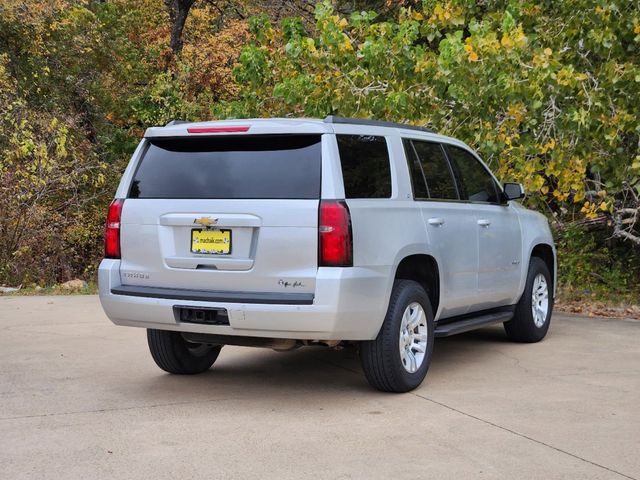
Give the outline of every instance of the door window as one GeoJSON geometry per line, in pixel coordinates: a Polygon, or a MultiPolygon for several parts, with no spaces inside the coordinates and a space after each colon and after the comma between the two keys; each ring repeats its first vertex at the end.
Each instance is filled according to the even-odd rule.
{"type": "Polygon", "coordinates": [[[403,139],[403,143],[408,164],[411,180],[414,199],[428,199],[429,195],[426,184],[421,165],[413,147],[412,141],[409,139],[403,139]]]}
{"type": "Polygon", "coordinates": [[[447,145],[447,151],[455,172],[461,199],[474,202],[493,203],[499,203],[500,199],[499,190],[494,179],[483,165],[472,155],[467,151],[458,147],[447,145]]]}

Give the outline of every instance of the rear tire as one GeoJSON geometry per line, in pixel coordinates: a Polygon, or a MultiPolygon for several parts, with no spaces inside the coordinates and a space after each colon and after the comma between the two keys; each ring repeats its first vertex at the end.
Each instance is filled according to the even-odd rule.
{"type": "Polygon", "coordinates": [[[210,345],[187,342],[182,336],[180,332],[168,331],[152,329],[147,329],[147,338],[150,352],[156,364],[163,370],[169,373],[176,374],[197,374],[207,371],[213,364],[217,358],[222,347],[221,345],[212,346],[210,345]]]}
{"type": "Polygon", "coordinates": [[[513,319],[503,324],[508,338],[512,341],[528,343],[533,343],[542,340],[547,334],[550,324],[553,307],[553,285],[548,267],[544,261],[537,257],[532,257],[530,262],[525,289],[521,298],[516,307],[513,319]]]}
{"type": "Polygon", "coordinates": [[[417,282],[409,280],[397,280],[394,284],[386,317],[376,339],[360,342],[360,354],[363,371],[371,386],[382,391],[401,393],[413,390],[421,384],[427,373],[432,358],[434,335],[434,322],[432,308],[426,292],[417,282]]]}

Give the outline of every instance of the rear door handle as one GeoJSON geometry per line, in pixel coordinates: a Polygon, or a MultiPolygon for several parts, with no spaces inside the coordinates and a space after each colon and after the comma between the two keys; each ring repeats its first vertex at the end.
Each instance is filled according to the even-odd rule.
{"type": "Polygon", "coordinates": [[[487,228],[488,227],[491,225],[491,221],[484,219],[480,219],[476,222],[479,226],[487,228]]]}
{"type": "Polygon", "coordinates": [[[428,220],[428,224],[430,225],[437,226],[437,227],[442,226],[445,222],[446,221],[442,218],[429,218],[428,220]]]}

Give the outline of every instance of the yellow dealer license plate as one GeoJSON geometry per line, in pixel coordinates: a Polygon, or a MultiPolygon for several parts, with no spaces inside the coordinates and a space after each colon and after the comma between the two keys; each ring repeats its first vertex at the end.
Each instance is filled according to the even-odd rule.
{"type": "Polygon", "coordinates": [[[208,230],[202,229],[192,229],[191,234],[191,253],[210,254],[231,254],[231,230],[225,229],[208,230]]]}

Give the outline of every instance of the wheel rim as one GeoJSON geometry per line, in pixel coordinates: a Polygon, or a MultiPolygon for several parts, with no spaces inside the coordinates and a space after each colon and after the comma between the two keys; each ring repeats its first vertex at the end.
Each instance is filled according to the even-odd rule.
{"type": "Polygon", "coordinates": [[[542,327],[546,322],[549,309],[549,298],[548,285],[546,279],[543,274],[538,274],[534,279],[532,291],[532,302],[531,304],[533,320],[536,327],[542,327]]]}
{"type": "Polygon", "coordinates": [[[407,372],[414,373],[420,368],[424,361],[427,349],[428,339],[428,330],[426,314],[422,306],[416,302],[412,302],[405,310],[403,314],[400,330],[399,341],[400,356],[403,366],[407,372]]]}

